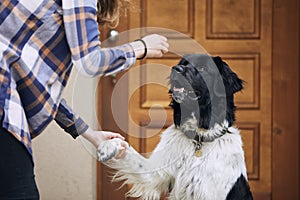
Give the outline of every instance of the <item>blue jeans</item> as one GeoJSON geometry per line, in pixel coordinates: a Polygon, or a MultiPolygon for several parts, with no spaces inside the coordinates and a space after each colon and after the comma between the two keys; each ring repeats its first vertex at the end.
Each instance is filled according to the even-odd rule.
{"type": "Polygon", "coordinates": [[[20,142],[10,133],[6,130],[1,127],[2,123],[0,123],[0,200],[39,200],[39,193],[36,185],[34,173],[34,166],[31,155],[28,152],[24,145],[20,142]]]}

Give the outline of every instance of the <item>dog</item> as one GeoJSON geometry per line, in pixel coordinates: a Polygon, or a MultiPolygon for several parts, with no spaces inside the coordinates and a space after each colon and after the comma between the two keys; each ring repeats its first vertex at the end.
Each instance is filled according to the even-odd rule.
{"type": "Polygon", "coordinates": [[[132,147],[128,147],[125,158],[121,159],[110,158],[117,153],[120,143],[119,139],[115,139],[101,143],[98,148],[99,160],[103,161],[116,170],[113,181],[121,181],[132,186],[127,195],[133,197],[148,200],[158,200],[165,194],[169,200],[249,200],[253,199],[247,179],[246,168],[240,133],[233,125],[235,118],[234,94],[243,89],[243,82],[220,57],[214,57],[204,54],[190,54],[183,57],[177,65],[172,67],[170,77],[170,93],[174,124],[167,128],[161,135],[160,141],[148,159],[144,157],[135,151],[132,147]]]}

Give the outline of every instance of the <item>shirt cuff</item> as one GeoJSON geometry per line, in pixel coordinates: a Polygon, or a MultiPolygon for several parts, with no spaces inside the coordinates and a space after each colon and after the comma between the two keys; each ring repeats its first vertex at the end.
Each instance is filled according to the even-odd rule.
{"type": "Polygon", "coordinates": [[[55,120],[60,127],[66,132],[70,134],[74,139],[76,138],[83,133],[88,129],[88,125],[79,117],[76,116],[76,115],[70,107],[69,107],[64,99],[62,99],[59,105],[58,110],[55,117],[55,120]]]}
{"type": "Polygon", "coordinates": [[[78,118],[75,122],[75,123],[70,126],[65,128],[64,130],[68,133],[75,139],[80,135],[87,131],[87,129],[90,127],[80,118],[78,118]]]}

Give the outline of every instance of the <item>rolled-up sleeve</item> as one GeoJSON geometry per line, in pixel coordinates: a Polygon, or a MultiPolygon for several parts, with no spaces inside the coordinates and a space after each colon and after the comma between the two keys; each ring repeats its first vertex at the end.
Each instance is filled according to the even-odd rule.
{"type": "Polygon", "coordinates": [[[85,132],[88,128],[88,126],[80,117],[76,116],[76,115],[70,107],[69,107],[64,99],[62,99],[59,105],[55,118],[55,120],[60,127],[65,130],[65,132],[69,133],[74,139],[78,136],[85,132]]]}
{"type": "Polygon", "coordinates": [[[112,48],[101,48],[99,37],[98,24],[96,19],[97,5],[97,0],[63,0],[63,17],[66,35],[72,56],[72,61],[74,65],[81,74],[92,77],[100,75],[109,75],[126,69],[133,65],[136,61],[136,57],[132,46],[128,44],[112,48]]]}

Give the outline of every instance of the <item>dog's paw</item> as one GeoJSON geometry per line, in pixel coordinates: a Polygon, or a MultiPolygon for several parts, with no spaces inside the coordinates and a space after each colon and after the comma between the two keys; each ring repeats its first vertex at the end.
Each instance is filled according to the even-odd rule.
{"type": "Polygon", "coordinates": [[[98,160],[101,162],[105,162],[109,160],[118,154],[122,147],[121,148],[121,144],[122,140],[118,138],[114,138],[114,139],[103,141],[99,144],[97,151],[98,155],[98,160]]]}

